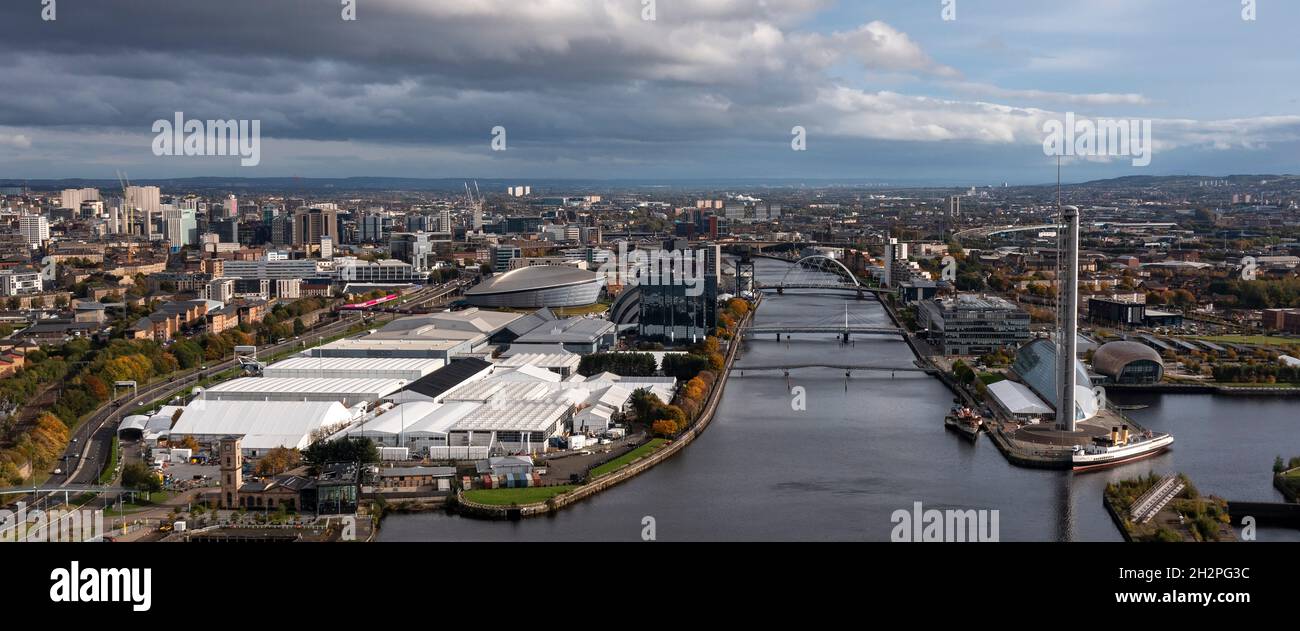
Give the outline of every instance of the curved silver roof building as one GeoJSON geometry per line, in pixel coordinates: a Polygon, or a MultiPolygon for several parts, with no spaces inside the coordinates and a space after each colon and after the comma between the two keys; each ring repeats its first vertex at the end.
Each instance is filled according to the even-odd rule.
{"type": "Polygon", "coordinates": [[[466,292],[465,297],[470,304],[485,307],[537,308],[545,307],[569,307],[589,305],[597,302],[602,285],[601,277],[594,272],[567,266],[535,266],[516,269],[488,278],[466,292]]]}
{"type": "Polygon", "coordinates": [[[1102,345],[1093,353],[1092,364],[1094,371],[1109,378],[1116,383],[1152,383],[1159,382],[1163,376],[1164,366],[1161,356],[1153,349],[1145,344],[1129,341],[1114,341],[1102,345]]]}

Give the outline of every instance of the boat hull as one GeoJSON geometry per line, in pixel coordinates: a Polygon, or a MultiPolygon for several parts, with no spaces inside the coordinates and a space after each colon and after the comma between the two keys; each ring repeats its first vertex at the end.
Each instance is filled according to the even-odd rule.
{"type": "Polygon", "coordinates": [[[1146,441],[1129,449],[1122,448],[1113,453],[1103,454],[1074,454],[1072,458],[1072,471],[1084,471],[1093,470],[1115,466],[1140,460],[1158,455],[1168,450],[1174,441],[1172,436],[1167,435],[1146,441]]]}
{"type": "Polygon", "coordinates": [[[978,440],[979,433],[982,426],[970,426],[962,423],[949,420],[945,424],[948,428],[958,433],[967,439],[973,442],[978,440]]]}

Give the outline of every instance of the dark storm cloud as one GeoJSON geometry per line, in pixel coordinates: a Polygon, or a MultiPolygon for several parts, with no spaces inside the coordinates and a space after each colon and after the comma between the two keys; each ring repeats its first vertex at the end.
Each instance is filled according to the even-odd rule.
{"type": "MultiPolygon", "coordinates": [[[[784,167],[840,175],[868,168],[934,167],[936,158],[999,154],[1008,166],[1041,160],[1041,123],[1056,112],[968,100],[946,100],[859,87],[863,77],[888,78],[882,85],[960,85],[965,92],[1007,98],[1042,98],[1045,93],[972,84],[929,56],[910,36],[879,20],[814,31],[806,21],[831,0],[657,0],[657,21],[643,21],[641,0],[357,0],[357,22],[342,21],[338,0],[57,0],[58,20],[41,22],[39,0],[8,0],[0,12],[0,145],[24,148],[22,155],[0,153],[0,166],[121,163],[142,160],[150,167],[147,141],[152,122],[180,112],[197,119],[260,119],[266,147],[262,169],[287,171],[336,165],[332,174],[357,174],[357,169],[485,169],[574,175],[724,172],[737,175],[780,175],[784,167]],[[489,130],[505,125],[512,150],[503,155],[488,152],[489,130]],[[788,146],[792,126],[808,128],[811,151],[797,156],[788,146]]],[[[1298,125],[1290,116],[1203,124],[1171,120],[1164,146],[1258,144],[1298,125]]],[[[1098,95],[1050,94],[1056,101],[1098,102],[1098,95]]]]}

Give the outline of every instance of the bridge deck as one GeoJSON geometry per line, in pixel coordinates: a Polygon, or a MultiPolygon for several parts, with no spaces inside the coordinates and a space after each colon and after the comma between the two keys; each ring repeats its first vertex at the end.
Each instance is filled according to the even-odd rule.
{"type": "Polygon", "coordinates": [[[819,363],[807,363],[803,364],[761,365],[746,366],[742,365],[736,365],[732,367],[733,371],[779,371],[815,368],[823,368],[850,371],[904,372],[925,373],[932,373],[936,370],[910,366],[901,367],[897,366],[819,363]]]}
{"type": "Polygon", "coordinates": [[[755,335],[779,333],[811,333],[842,334],[846,333],[853,334],[876,334],[901,335],[905,332],[900,328],[889,326],[873,326],[855,325],[847,327],[841,326],[822,326],[774,325],[772,326],[748,327],[741,329],[740,334],[745,335],[755,335]]]}

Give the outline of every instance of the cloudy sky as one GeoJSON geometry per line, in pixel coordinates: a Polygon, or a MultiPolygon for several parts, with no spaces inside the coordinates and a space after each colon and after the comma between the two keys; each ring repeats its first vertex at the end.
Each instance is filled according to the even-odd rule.
{"type": "Polygon", "coordinates": [[[1129,159],[1071,159],[1066,176],[1073,181],[1130,174],[1300,173],[1300,1],[1259,0],[1255,21],[1242,20],[1242,0],[955,0],[956,20],[943,20],[944,0],[656,0],[653,21],[644,19],[644,0],[356,0],[356,21],[341,20],[342,0],[55,0],[55,20],[42,21],[42,0],[4,0],[0,19],[0,178],[110,177],[121,168],[135,179],[197,175],[339,177],[353,176],[575,178],[858,178],[871,180],[1040,183],[1054,179],[1054,161],[1043,154],[1043,122],[1064,117],[1152,119],[1155,150],[1150,166],[1134,167],[1129,159]],[[237,158],[155,157],[153,123],[179,113],[195,119],[260,119],[261,163],[244,168],[237,158]],[[791,150],[793,127],[807,129],[807,152],[791,150]],[[506,128],[506,151],[492,151],[491,129],[506,128]]]}

